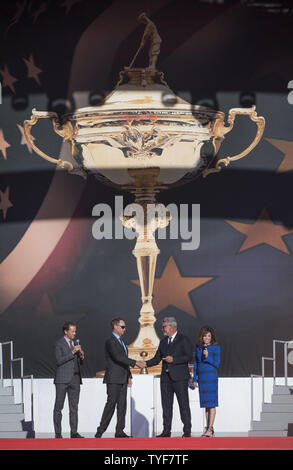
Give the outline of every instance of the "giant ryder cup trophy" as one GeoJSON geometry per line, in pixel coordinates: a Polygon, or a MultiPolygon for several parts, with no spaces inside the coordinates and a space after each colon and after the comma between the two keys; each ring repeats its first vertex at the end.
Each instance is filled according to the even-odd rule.
{"type": "MultiPolygon", "coordinates": [[[[124,226],[135,230],[138,235],[133,253],[136,258],[142,298],[142,305],[139,318],[140,328],[137,338],[129,347],[129,356],[136,360],[151,359],[160,343],[154,327],[155,314],[152,304],[152,296],[157,256],[159,252],[154,235],[157,228],[167,226],[171,216],[163,205],[156,203],[156,194],[166,189],[191,181],[200,175],[204,176],[221,171],[222,165],[227,166],[230,162],[244,157],[258,144],[264,131],[265,119],[257,115],[255,108],[234,108],[229,111],[226,125],[224,113],[203,106],[194,106],[175,95],[169,88],[162,73],[156,69],[156,63],[160,50],[161,39],[155,25],[143,12],[138,20],[145,24],[144,34],[139,48],[130,65],[120,72],[120,78],[114,90],[108,95],[100,106],[81,108],[70,114],[65,114],[59,122],[58,114],[51,112],[43,112],[33,109],[31,119],[24,122],[24,129],[27,140],[36,153],[45,159],[72,173],[85,177],[92,173],[97,179],[116,188],[134,193],[134,203],[127,206],[127,213],[121,214],[121,220],[124,226]],[[74,163],[64,160],[49,157],[37,147],[31,134],[31,128],[42,118],[50,118],[56,133],[70,144],[74,163]],[[237,155],[216,160],[216,155],[226,134],[231,131],[237,114],[246,115],[258,125],[256,135],[249,147],[237,155]],[[134,68],[136,57],[148,47],[149,64],[144,68],[134,68]],[[156,209],[151,218],[147,211],[150,205],[156,209]]],[[[149,369],[153,373],[159,373],[160,365],[149,369]]]]}

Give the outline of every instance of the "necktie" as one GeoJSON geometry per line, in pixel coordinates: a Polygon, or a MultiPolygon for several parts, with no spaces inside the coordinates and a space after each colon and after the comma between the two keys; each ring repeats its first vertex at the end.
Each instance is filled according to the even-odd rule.
{"type": "MultiPolygon", "coordinates": [[[[172,341],[172,337],[168,337],[168,347],[167,351],[171,351],[169,349],[170,344],[171,346],[172,341]]],[[[167,362],[166,372],[169,372],[168,366],[169,366],[167,362]]]]}
{"type": "Polygon", "coordinates": [[[72,351],[74,346],[72,340],[70,340],[70,347],[72,351]]]}
{"type": "Polygon", "coordinates": [[[126,348],[121,338],[119,338],[119,340],[126,354],[126,348]]]}

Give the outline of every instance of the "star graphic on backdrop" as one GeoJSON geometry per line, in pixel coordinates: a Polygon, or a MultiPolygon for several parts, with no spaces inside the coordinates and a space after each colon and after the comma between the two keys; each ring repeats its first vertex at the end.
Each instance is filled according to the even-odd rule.
{"type": "MultiPolygon", "coordinates": [[[[179,270],[173,257],[171,256],[168,261],[160,278],[155,278],[153,292],[154,296],[153,301],[153,306],[156,313],[158,313],[170,305],[172,305],[190,315],[197,318],[197,316],[195,309],[190,299],[189,293],[195,289],[196,289],[213,279],[213,277],[185,277],[181,275],[179,270]]],[[[132,282],[139,286],[140,285],[138,280],[132,280],[132,282]]]]}
{"type": "Polygon", "coordinates": [[[18,23],[26,7],[26,2],[17,2],[16,6],[17,10],[6,30],[6,34],[9,30],[14,24],[18,23]]]}
{"type": "Polygon", "coordinates": [[[40,86],[40,80],[38,76],[41,72],[42,74],[42,70],[35,65],[32,53],[31,53],[29,58],[28,60],[24,58],[23,59],[27,67],[28,71],[28,78],[33,78],[40,86]]]}
{"type": "MultiPolygon", "coordinates": [[[[50,297],[46,291],[45,290],[36,306],[36,313],[44,318],[45,317],[51,318],[59,315],[63,315],[68,317],[68,312],[64,313],[57,312],[52,304],[50,297]]],[[[70,318],[75,322],[85,317],[85,313],[81,313],[80,310],[76,311],[77,312],[71,311],[70,314],[70,318]]]]}
{"type": "Polygon", "coordinates": [[[55,314],[52,304],[48,295],[46,291],[42,296],[38,304],[37,303],[36,312],[37,314],[41,314],[42,316],[46,316],[50,317],[55,316],[55,314]]]}
{"type": "Polygon", "coordinates": [[[47,7],[45,2],[44,2],[38,7],[40,8],[36,9],[32,15],[33,19],[33,24],[35,24],[39,16],[47,10],[47,7]]]}
{"type": "Polygon", "coordinates": [[[282,238],[285,235],[293,233],[293,229],[287,229],[282,225],[273,223],[266,208],[264,208],[261,212],[257,220],[253,224],[243,223],[226,220],[224,221],[246,236],[246,238],[238,251],[241,252],[264,243],[289,255],[290,253],[285,243],[282,238]]]}
{"type": "MultiPolygon", "coordinates": [[[[30,153],[32,153],[32,149],[26,138],[24,133],[24,129],[21,125],[17,124],[18,127],[21,133],[21,140],[20,144],[22,145],[26,145],[30,153]]],[[[32,139],[35,140],[35,139],[32,135],[32,139]]]]}
{"type": "Polygon", "coordinates": [[[0,150],[2,153],[4,158],[7,159],[7,157],[6,148],[10,147],[10,144],[5,140],[3,131],[4,130],[0,129],[0,150]]]}
{"type": "Polygon", "coordinates": [[[282,161],[277,170],[277,173],[281,173],[289,171],[293,169],[293,141],[289,141],[277,139],[271,139],[267,138],[264,140],[266,140],[272,145],[281,151],[285,155],[282,161]]]}
{"type": "Polygon", "coordinates": [[[80,3],[81,0],[65,0],[60,6],[61,8],[65,7],[66,9],[66,14],[68,14],[71,9],[72,8],[74,4],[79,3],[80,3]]]}
{"type": "Polygon", "coordinates": [[[11,75],[7,66],[6,64],[4,67],[4,70],[0,70],[0,74],[2,75],[3,79],[3,81],[2,86],[4,87],[8,86],[12,91],[15,95],[15,92],[14,83],[18,81],[16,78],[11,75]]]}
{"type": "Polygon", "coordinates": [[[9,199],[9,195],[10,189],[8,186],[3,193],[0,189],[0,210],[4,211],[3,212],[3,216],[4,220],[6,219],[7,211],[10,207],[13,207],[13,205],[9,199]]]}

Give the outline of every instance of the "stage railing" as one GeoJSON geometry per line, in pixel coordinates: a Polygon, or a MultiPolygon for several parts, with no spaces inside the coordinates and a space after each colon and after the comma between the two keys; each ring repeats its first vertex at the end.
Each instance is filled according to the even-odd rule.
{"type": "Polygon", "coordinates": [[[19,361],[20,363],[20,369],[21,391],[21,403],[24,404],[24,379],[30,379],[30,388],[31,394],[30,392],[31,406],[31,421],[33,427],[34,419],[34,402],[33,379],[33,375],[24,375],[23,358],[14,358],[13,347],[13,341],[6,342],[0,343],[0,379],[1,387],[4,388],[4,371],[3,350],[3,346],[10,345],[10,386],[14,388],[14,380],[15,378],[13,372],[13,364],[19,361]]]}
{"type": "Polygon", "coordinates": [[[265,400],[265,361],[273,361],[273,384],[276,385],[276,344],[279,343],[284,345],[284,385],[287,386],[288,384],[288,344],[293,342],[291,341],[273,340],[273,357],[262,357],[262,375],[251,374],[251,421],[253,421],[254,409],[254,397],[253,378],[262,378],[262,403],[266,403],[265,400]]]}

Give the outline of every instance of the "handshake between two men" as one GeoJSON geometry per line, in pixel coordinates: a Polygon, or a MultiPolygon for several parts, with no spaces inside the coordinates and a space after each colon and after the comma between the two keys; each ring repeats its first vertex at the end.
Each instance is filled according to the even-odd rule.
{"type": "Polygon", "coordinates": [[[177,322],[172,316],[163,320],[162,328],[165,336],[161,341],[154,357],[146,361],[140,360],[136,361],[128,357],[128,349],[122,339],[126,328],[125,320],[119,317],[111,320],[112,333],[105,343],[106,363],[106,368],[104,381],[107,385],[107,400],[95,437],[100,439],[107,428],[117,406],[117,419],[115,437],[130,437],[124,432],[127,401],[127,386],[132,387],[132,378],[130,367],[137,367],[141,369],[147,367],[151,367],[156,365],[163,361],[161,377],[162,403],[164,414],[164,430],[160,437],[170,437],[171,433],[171,427],[173,403],[173,395],[176,394],[180,408],[183,412],[182,419],[184,426],[184,437],[189,437],[191,434],[191,417],[189,405],[188,390],[188,380],[190,376],[188,366],[188,362],[193,356],[192,346],[188,339],[183,335],[177,332],[177,322]],[[179,367],[179,374],[176,370],[176,382],[169,376],[169,372],[173,372],[173,367],[179,367]],[[186,358],[183,364],[176,361],[177,356],[186,358]],[[172,371],[168,364],[173,363],[172,371]]]}
{"type": "Polygon", "coordinates": [[[135,366],[136,367],[140,368],[141,369],[146,367],[146,362],[144,361],[136,361],[135,366]]]}
{"type": "MultiPolygon", "coordinates": [[[[147,367],[147,363],[144,361],[136,361],[135,367],[143,368],[147,367]]],[[[172,363],[173,361],[173,357],[171,356],[167,356],[163,358],[162,359],[162,360],[168,363],[172,363]]]]}

